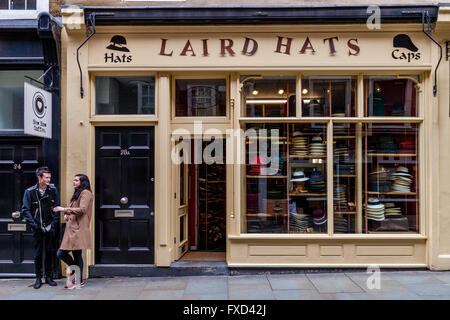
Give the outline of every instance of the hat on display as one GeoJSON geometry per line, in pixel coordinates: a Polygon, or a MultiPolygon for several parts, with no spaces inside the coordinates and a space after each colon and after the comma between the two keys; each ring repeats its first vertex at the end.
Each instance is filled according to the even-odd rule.
{"type": "Polygon", "coordinates": [[[301,182],[309,180],[309,178],[305,176],[304,172],[301,170],[297,170],[293,172],[293,176],[291,180],[293,182],[301,182]]]}
{"type": "Polygon", "coordinates": [[[313,221],[315,225],[320,225],[324,224],[327,220],[326,212],[324,210],[320,209],[314,209],[313,212],[313,221]]]}
{"type": "Polygon", "coordinates": [[[379,199],[377,198],[372,197],[367,199],[367,216],[369,220],[382,221],[385,219],[385,205],[380,203],[379,199]]]}

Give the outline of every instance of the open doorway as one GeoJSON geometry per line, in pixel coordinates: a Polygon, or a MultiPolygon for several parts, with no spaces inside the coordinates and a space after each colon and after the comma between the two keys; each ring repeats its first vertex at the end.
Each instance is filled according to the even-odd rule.
{"type": "MultiPolygon", "coordinates": [[[[186,182],[188,185],[188,240],[189,244],[187,252],[182,256],[181,260],[223,261],[225,261],[226,245],[226,175],[225,152],[225,140],[222,140],[223,144],[223,157],[223,161],[219,161],[214,163],[206,163],[204,157],[199,165],[194,163],[193,158],[191,162],[187,167],[188,178],[186,182]]],[[[202,151],[207,147],[208,142],[202,142],[202,151]]],[[[215,150],[211,155],[215,157],[215,150]]],[[[194,148],[194,143],[192,140],[192,148],[194,148]]]]}

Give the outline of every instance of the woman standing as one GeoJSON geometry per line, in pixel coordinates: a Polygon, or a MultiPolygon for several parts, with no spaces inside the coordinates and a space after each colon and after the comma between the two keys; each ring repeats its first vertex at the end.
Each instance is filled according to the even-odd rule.
{"type": "Polygon", "coordinates": [[[82,249],[91,249],[90,226],[90,222],[92,214],[92,210],[93,196],[91,190],[89,179],[85,174],[78,174],[74,176],[73,185],[75,190],[70,203],[70,207],[66,208],[58,206],[53,209],[55,212],[59,211],[64,212],[64,220],[67,221],[63,239],[60,248],[57,253],[58,258],[65,262],[68,266],[77,265],[80,269],[80,282],[78,285],[75,279],[72,280],[74,270],[70,275],[70,283],[64,288],[70,289],[83,287],[85,283],[82,279],[83,271],[82,249]],[[69,251],[74,257],[70,256],[69,251]]]}

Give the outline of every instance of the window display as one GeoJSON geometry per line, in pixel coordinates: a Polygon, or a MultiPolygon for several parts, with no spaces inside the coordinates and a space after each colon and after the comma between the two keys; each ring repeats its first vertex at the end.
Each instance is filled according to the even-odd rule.
{"type": "Polygon", "coordinates": [[[350,76],[340,77],[316,76],[312,76],[308,77],[302,77],[302,115],[305,117],[355,117],[355,104],[357,92],[355,86],[355,78],[350,76]]]}
{"type": "Polygon", "coordinates": [[[335,123],[333,126],[333,161],[334,165],[333,170],[333,199],[334,221],[334,233],[353,233],[357,232],[356,228],[357,218],[356,220],[357,212],[357,181],[356,166],[358,160],[356,154],[357,139],[356,124],[342,123],[335,123]]]}
{"type": "Polygon", "coordinates": [[[365,222],[365,228],[367,232],[404,231],[418,232],[418,212],[419,208],[418,187],[418,124],[402,123],[387,124],[369,123],[364,125],[364,137],[363,141],[364,155],[364,166],[365,222]]]}
{"type": "Polygon", "coordinates": [[[258,125],[248,124],[247,128],[246,151],[247,159],[245,183],[246,188],[245,203],[245,209],[246,215],[244,220],[245,232],[252,233],[320,233],[327,232],[326,153],[326,124],[266,124],[258,125]],[[278,136],[266,136],[260,134],[268,131],[282,133],[278,136]],[[255,132],[259,132],[256,137],[255,132]]]}
{"type": "Polygon", "coordinates": [[[416,85],[411,79],[403,79],[395,77],[377,76],[365,77],[365,97],[366,95],[365,112],[365,116],[383,116],[406,117],[414,117],[418,115],[416,106],[417,100],[417,94],[416,85]]]}
{"type": "Polygon", "coordinates": [[[243,88],[242,92],[243,98],[242,100],[245,107],[245,117],[292,117],[296,115],[296,77],[271,77],[267,76],[263,77],[247,76],[241,76],[241,83],[243,83],[243,88]]]}
{"type": "MultiPolygon", "coordinates": [[[[316,76],[302,78],[302,118],[313,116],[332,117],[321,122],[315,118],[310,124],[301,118],[298,122],[288,119],[283,123],[272,122],[248,123],[243,126],[246,131],[246,160],[244,180],[242,231],[246,233],[316,233],[353,234],[419,232],[419,131],[422,119],[410,119],[405,123],[391,119],[384,121],[368,122],[373,120],[355,119],[357,95],[354,77],[333,77],[316,76]],[[327,163],[332,164],[332,177],[327,177],[327,163]],[[332,141],[328,142],[327,127],[331,130],[332,141]],[[328,230],[328,222],[333,216],[333,226],[328,230]],[[328,201],[332,201],[332,206],[327,206],[328,201]],[[332,147],[327,147],[328,143],[332,143],[332,147]],[[329,188],[327,183],[331,179],[329,188]]],[[[387,76],[379,77],[370,76],[363,79],[365,85],[364,104],[358,105],[361,115],[365,107],[365,116],[386,115],[392,117],[417,116],[415,84],[413,80],[387,76]],[[391,88],[396,88],[400,91],[396,97],[391,88]]]]}

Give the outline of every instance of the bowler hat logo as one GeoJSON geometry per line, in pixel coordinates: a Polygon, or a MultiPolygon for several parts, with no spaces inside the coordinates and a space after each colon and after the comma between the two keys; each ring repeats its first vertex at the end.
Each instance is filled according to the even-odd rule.
{"type": "Polygon", "coordinates": [[[418,49],[414,44],[409,36],[405,34],[399,34],[395,36],[393,40],[393,46],[397,48],[404,48],[409,50],[413,52],[417,52],[419,50],[418,49]]]}
{"type": "Polygon", "coordinates": [[[109,44],[106,49],[123,52],[123,53],[112,52],[108,52],[108,51],[104,53],[104,59],[105,63],[130,63],[132,60],[132,55],[126,53],[131,51],[127,47],[127,42],[124,36],[118,35],[114,35],[111,39],[109,44]]]}
{"type": "Polygon", "coordinates": [[[391,54],[392,58],[396,60],[404,60],[408,62],[408,63],[414,60],[418,60],[421,58],[421,54],[416,46],[411,39],[407,34],[397,34],[393,39],[393,47],[398,49],[394,49],[391,54]]]}
{"type": "Polygon", "coordinates": [[[111,38],[110,43],[106,48],[112,50],[120,51],[125,52],[130,52],[130,50],[126,47],[127,43],[125,37],[118,35],[116,35],[111,38]]]}

